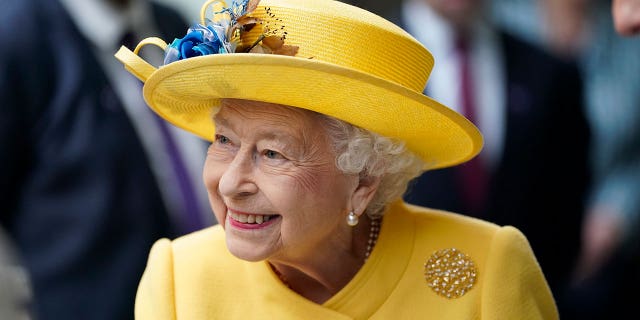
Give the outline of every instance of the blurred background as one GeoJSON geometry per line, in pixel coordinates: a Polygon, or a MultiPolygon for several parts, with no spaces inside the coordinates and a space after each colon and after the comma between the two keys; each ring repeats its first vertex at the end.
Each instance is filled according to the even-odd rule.
{"type": "MultiPolygon", "coordinates": [[[[640,45],[640,37],[622,37],[614,31],[610,0],[356,0],[348,2],[388,18],[416,37],[434,54],[436,63],[425,92],[468,117],[483,131],[486,145],[479,157],[459,168],[429,172],[419,178],[404,198],[409,202],[453,211],[520,228],[527,236],[554,293],[562,319],[621,319],[635,313],[636,290],[640,284],[640,45]]],[[[141,111],[140,84],[125,73],[112,55],[121,43],[130,46],[145,37],[161,35],[168,42],[185,34],[187,26],[197,22],[203,0],[24,0],[0,0],[0,76],[0,166],[5,172],[0,191],[5,206],[0,216],[0,319],[133,319],[133,296],[151,244],[157,237],[173,237],[216,223],[205,199],[200,185],[199,176],[206,142],[155,125],[154,117],[141,111]],[[42,38],[47,31],[53,39],[36,42],[23,39],[42,38]],[[183,160],[176,166],[175,147],[183,160]],[[164,146],[167,139],[176,143],[164,146]]],[[[158,65],[162,57],[142,51],[158,65]]]]}

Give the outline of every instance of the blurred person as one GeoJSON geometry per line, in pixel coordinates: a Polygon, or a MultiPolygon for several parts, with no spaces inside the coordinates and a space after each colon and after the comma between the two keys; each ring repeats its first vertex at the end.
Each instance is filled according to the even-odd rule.
{"type": "Polygon", "coordinates": [[[58,319],[129,319],[133,317],[133,297],[146,260],[146,254],[154,240],[163,237],[172,237],[197,229],[196,216],[186,207],[199,202],[207,215],[211,216],[204,192],[192,195],[193,202],[179,203],[183,184],[201,185],[202,151],[207,148],[202,140],[175,134],[178,130],[157,126],[158,120],[138,96],[139,85],[136,79],[120,68],[111,56],[123,41],[160,33],[168,37],[182,34],[186,24],[180,16],[166,7],[140,0],[34,0],[10,1],[2,0],[0,15],[0,165],[3,178],[0,182],[3,207],[0,222],[14,242],[32,283],[34,317],[39,320],[58,319]],[[166,133],[181,142],[176,154],[164,143],[166,133]],[[181,168],[168,163],[177,154],[183,162],[181,168]]]}
{"type": "Polygon", "coordinates": [[[543,17],[544,23],[540,24],[542,28],[542,34],[545,38],[545,42],[551,46],[551,51],[557,54],[570,59],[575,57],[578,52],[585,44],[588,39],[585,32],[586,28],[589,4],[593,0],[541,0],[541,10],[545,13],[543,17]]]}
{"type": "MultiPolygon", "coordinates": [[[[635,312],[635,290],[640,284],[640,164],[640,38],[625,38],[620,36],[633,34],[632,13],[637,13],[639,9],[633,9],[634,1],[567,1],[555,0],[527,1],[529,8],[520,0],[522,12],[529,12],[535,21],[547,21],[545,28],[522,28],[517,20],[504,19],[505,13],[496,9],[497,17],[507,27],[534,34],[538,42],[566,56],[574,55],[580,63],[581,70],[585,80],[585,108],[592,134],[591,165],[593,181],[589,194],[582,231],[581,251],[573,277],[572,287],[563,298],[568,310],[564,313],[568,319],[608,319],[635,312]],[[559,42],[566,42],[560,46],[550,40],[554,38],[553,34],[565,25],[579,25],[572,35],[559,42]],[[565,9],[559,13],[555,11],[560,1],[565,9]],[[573,22],[554,22],[573,19],[580,20],[573,22]],[[561,49],[570,47],[575,50],[566,51],[561,49]]],[[[496,7],[504,7],[503,3],[517,2],[512,0],[496,1],[496,7]]]]}
{"type": "Polygon", "coordinates": [[[640,0],[613,0],[612,6],[612,10],[616,31],[622,35],[628,36],[640,34],[640,0]]]}
{"type": "Polygon", "coordinates": [[[575,62],[562,60],[496,27],[490,22],[484,1],[407,0],[403,4],[401,14],[402,24],[423,43],[440,59],[425,91],[452,106],[460,106],[459,110],[477,124],[485,138],[485,147],[476,159],[458,167],[426,172],[409,189],[405,199],[411,203],[442,209],[455,211],[501,224],[517,226],[527,236],[554,293],[559,296],[569,282],[572,269],[579,252],[580,227],[589,176],[588,167],[588,153],[589,131],[584,114],[582,95],[582,81],[575,62]]]}
{"type": "MultiPolygon", "coordinates": [[[[578,36],[563,40],[578,49],[571,53],[580,59],[587,83],[587,111],[594,135],[593,156],[594,187],[591,191],[582,232],[581,252],[574,275],[574,283],[566,298],[571,305],[569,319],[606,319],[624,315],[635,311],[634,293],[640,282],[640,169],[640,57],[640,39],[624,39],[618,35],[629,36],[639,31],[640,21],[640,1],[613,1],[610,13],[607,9],[609,1],[576,1],[567,11],[585,11],[581,16],[568,15],[560,16],[558,20],[582,20],[574,24],[583,26],[574,33],[578,36]],[[584,40],[575,41],[576,37],[584,40]]],[[[551,16],[555,7],[549,4],[560,0],[546,0],[542,2],[544,16],[551,16]]],[[[554,25],[550,24],[548,33],[553,33],[554,25]]]]}
{"type": "Polygon", "coordinates": [[[558,319],[553,298],[526,238],[514,227],[496,225],[458,214],[406,204],[401,199],[409,181],[425,170],[457,165],[474,157],[482,147],[482,136],[473,123],[422,93],[434,62],[432,54],[405,31],[381,17],[337,1],[243,0],[224,3],[214,0],[205,2],[200,24],[192,26],[184,37],[168,44],[157,38],[146,39],[132,51],[123,46],[115,56],[144,83],[143,95],[151,108],[169,122],[211,141],[203,174],[211,205],[221,224],[173,240],[161,239],[153,246],[136,298],[136,319],[395,319],[558,319]],[[165,63],[156,70],[136,55],[138,47],[153,43],[166,51],[165,63]],[[215,13],[206,16],[208,5],[214,3],[215,13]]]}

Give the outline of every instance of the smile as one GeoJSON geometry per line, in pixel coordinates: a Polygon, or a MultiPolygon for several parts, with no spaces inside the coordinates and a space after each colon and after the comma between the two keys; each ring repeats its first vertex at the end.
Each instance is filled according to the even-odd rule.
{"type": "Polygon", "coordinates": [[[271,219],[277,216],[278,215],[259,215],[249,214],[237,213],[231,212],[229,209],[228,213],[229,217],[234,220],[241,223],[250,224],[260,224],[268,222],[271,219]]]}

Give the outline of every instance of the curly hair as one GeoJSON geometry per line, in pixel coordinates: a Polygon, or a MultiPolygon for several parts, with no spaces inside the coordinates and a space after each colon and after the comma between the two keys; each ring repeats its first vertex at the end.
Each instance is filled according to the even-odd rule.
{"type": "Polygon", "coordinates": [[[410,181],[424,172],[425,162],[406,148],[403,142],[388,138],[350,124],[341,120],[322,114],[318,114],[322,120],[336,155],[336,166],[343,172],[347,174],[358,174],[361,181],[375,177],[381,179],[378,190],[364,212],[372,218],[378,218],[382,216],[385,206],[391,202],[402,197],[406,190],[410,181]]]}

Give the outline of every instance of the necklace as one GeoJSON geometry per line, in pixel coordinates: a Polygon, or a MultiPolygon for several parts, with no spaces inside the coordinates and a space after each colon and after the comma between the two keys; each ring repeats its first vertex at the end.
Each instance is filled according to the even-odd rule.
{"type": "Polygon", "coordinates": [[[380,229],[381,219],[382,218],[372,218],[371,220],[369,237],[365,254],[365,258],[364,261],[366,262],[371,253],[371,252],[375,245],[376,245],[380,229]]]}

